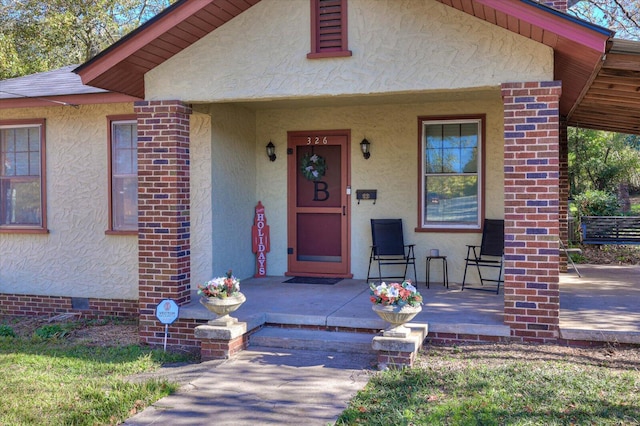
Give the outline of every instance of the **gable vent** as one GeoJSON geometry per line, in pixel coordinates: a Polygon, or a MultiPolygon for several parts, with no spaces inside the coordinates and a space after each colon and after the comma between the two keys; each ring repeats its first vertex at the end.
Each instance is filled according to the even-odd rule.
{"type": "Polygon", "coordinates": [[[312,58],[339,56],[351,56],[351,52],[348,50],[347,41],[347,0],[311,0],[311,52],[307,57],[312,58]]]}
{"type": "Polygon", "coordinates": [[[341,0],[319,0],[318,20],[319,38],[319,42],[318,51],[325,51],[342,50],[342,44],[343,40],[342,31],[342,4],[341,0]]]}

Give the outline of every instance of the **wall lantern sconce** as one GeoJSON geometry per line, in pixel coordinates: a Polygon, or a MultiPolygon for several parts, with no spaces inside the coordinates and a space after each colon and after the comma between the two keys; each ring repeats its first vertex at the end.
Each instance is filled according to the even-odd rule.
{"type": "Polygon", "coordinates": [[[273,162],[276,160],[275,148],[274,144],[270,141],[266,146],[266,150],[267,156],[268,156],[270,161],[273,162]]]}
{"type": "Polygon", "coordinates": [[[366,138],[362,140],[360,144],[361,150],[365,159],[369,159],[370,157],[370,143],[366,138]]]}

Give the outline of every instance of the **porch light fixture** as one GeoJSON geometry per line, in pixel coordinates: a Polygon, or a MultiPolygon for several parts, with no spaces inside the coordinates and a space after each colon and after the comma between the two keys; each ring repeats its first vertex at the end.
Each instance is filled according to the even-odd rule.
{"type": "Polygon", "coordinates": [[[274,144],[270,141],[266,146],[266,150],[267,156],[268,156],[270,161],[273,162],[276,160],[275,148],[274,144]]]}
{"type": "Polygon", "coordinates": [[[369,159],[370,157],[370,143],[366,138],[362,140],[360,144],[361,150],[365,159],[369,159]]]}

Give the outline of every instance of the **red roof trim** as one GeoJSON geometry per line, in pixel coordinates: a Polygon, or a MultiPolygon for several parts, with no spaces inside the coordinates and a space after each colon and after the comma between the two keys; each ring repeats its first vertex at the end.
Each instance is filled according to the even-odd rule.
{"type": "Polygon", "coordinates": [[[121,103],[133,102],[141,99],[132,96],[116,93],[92,93],[94,94],[56,96],[32,98],[28,97],[5,99],[0,99],[0,109],[19,108],[44,107],[86,105],[98,104],[121,103]]]}
{"type": "Polygon", "coordinates": [[[106,72],[116,64],[123,61],[136,52],[142,47],[161,37],[168,29],[175,27],[198,11],[209,5],[214,0],[198,0],[196,1],[187,1],[180,3],[175,3],[173,9],[169,13],[161,14],[149,21],[149,25],[144,25],[137,30],[130,38],[126,37],[113,45],[98,56],[86,63],[82,65],[75,70],[81,77],[83,84],[90,84],[90,81],[106,72]]]}
{"type": "Polygon", "coordinates": [[[606,43],[609,39],[611,35],[604,35],[576,24],[572,24],[564,17],[556,14],[552,14],[542,10],[537,13],[536,9],[529,6],[521,2],[498,0],[474,0],[479,3],[536,26],[552,32],[560,36],[565,37],[585,46],[603,53],[606,47],[606,43]]]}

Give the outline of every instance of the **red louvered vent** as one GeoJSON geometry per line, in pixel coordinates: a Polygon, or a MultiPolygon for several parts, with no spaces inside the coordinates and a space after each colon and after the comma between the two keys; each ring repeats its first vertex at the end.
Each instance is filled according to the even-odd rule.
{"type": "Polygon", "coordinates": [[[329,51],[342,50],[342,7],[341,0],[319,0],[318,21],[319,35],[318,52],[329,51]]]}
{"type": "Polygon", "coordinates": [[[347,0],[311,0],[311,32],[311,52],[307,56],[310,58],[333,57],[338,56],[351,56],[351,52],[348,50],[347,41],[347,0]]]}

